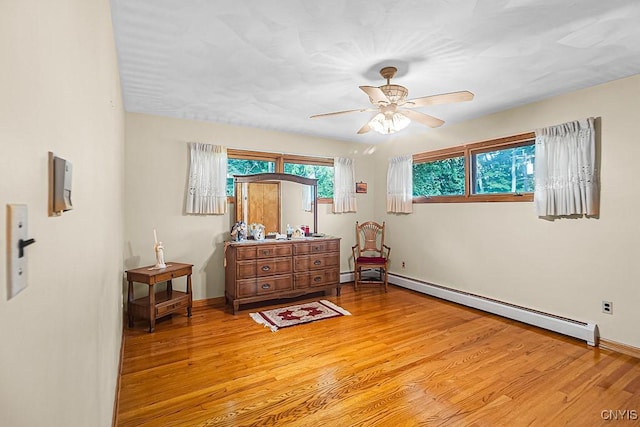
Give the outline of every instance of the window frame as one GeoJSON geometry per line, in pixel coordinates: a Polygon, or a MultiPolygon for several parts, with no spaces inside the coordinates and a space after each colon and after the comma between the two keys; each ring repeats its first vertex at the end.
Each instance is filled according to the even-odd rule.
{"type": "MultiPolygon", "coordinates": [[[[275,173],[284,173],[284,163],[291,163],[328,166],[334,167],[334,158],[318,157],[280,153],[266,152],[227,148],[227,157],[235,159],[269,161],[275,163],[275,173]]],[[[333,198],[318,198],[317,203],[332,204],[333,198]]],[[[227,196],[228,203],[235,203],[235,196],[227,196]]]]}
{"type": "Polygon", "coordinates": [[[413,155],[413,163],[424,163],[456,157],[463,157],[465,166],[465,187],[463,195],[424,196],[413,196],[413,203],[458,203],[481,202],[533,202],[533,192],[517,193],[485,194],[472,194],[473,180],[475,173],[475,166],[472,160],[474,155],[492,151],[521,147],[535,143],[535,132],[529,132],[521,134],[490,140],[472,143],[413,155]]]}

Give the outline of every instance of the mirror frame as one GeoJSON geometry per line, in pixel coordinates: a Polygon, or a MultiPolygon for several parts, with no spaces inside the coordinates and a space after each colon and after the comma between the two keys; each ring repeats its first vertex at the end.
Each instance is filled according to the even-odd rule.
{"type": "Polygon", "coordinates": [[[238,183],[245,183],[267,181],[285,181],[297,183],[305,185],[309,185],[313,187],[313,234],[317,233],[318,214],[317,210],[318,206],[318,180],[313,178],[308,178],[290,174],[282,173],[258,173],[260,174],[240,175],[234,175],[234,195],[236,206],[238,202],[236,187],[238,183]]]}

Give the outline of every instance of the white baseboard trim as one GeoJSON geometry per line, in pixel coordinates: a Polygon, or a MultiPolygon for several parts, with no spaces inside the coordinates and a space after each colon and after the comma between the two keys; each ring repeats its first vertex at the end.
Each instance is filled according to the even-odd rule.
{"type": "Polygon", "coordinates": [[[354,273],[352,272],[341,272],[340,275],[340,283],[353,282],[355,279],[354,273]]]}
{"type": "Polygon", "coordinates": [[[586,341],[589,346],[596,346],[598,342],[598,329],[596,324],[583,322],[565,318],[488,298],[402,276],[389,273],[389,283],[449,301],[495,314],[504,317],[549,330],[586,341]]]}
{"type": "MultiPolygon", "coordinates": [[[[354,282],[355,278],[355,273],[353,272],[341,272],[340,275],[340,283],[354,282]]],[[[363,273],[363,277],[365,278],[370,276],[371,277],[378,277],[378,275],[375,271],[371,272],[364,271],[363,273]]]]}

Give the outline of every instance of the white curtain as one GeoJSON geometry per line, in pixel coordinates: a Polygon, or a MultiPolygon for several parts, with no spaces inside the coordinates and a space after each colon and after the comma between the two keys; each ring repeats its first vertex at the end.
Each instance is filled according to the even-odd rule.
{"type": "Polygon", "coordinates": [[[413,203],[413,192],[412,167],[413,159],[412,155],[405,155],[392,158],[389,160],[387,176],[387,211],[393,213],[412,213],[413,203]]]}
{"type": "Polygon", "coordinates": [[[225,214],[227,206],[226,197],[227,159],[226,147],[200,143],[189,143],[190,153],[188,191],[186,199],[186,213],[201,214],[225,214]]]}
{"type": "Polygon", "coordinates": [[[536,130],[535,155],[535,186],[534,199],[537,216],[594,215],[599,214],[599,196],[596,169],[594,118],[588,118],[542,129],[536,130]]]}
{"type": "Polygon", "coordinates": [[[353,159],[336,157],[334,160],[334,186],[333,209],[333,213],[356,212],[357,208],[355,188],[355,172],[353,159]]]}

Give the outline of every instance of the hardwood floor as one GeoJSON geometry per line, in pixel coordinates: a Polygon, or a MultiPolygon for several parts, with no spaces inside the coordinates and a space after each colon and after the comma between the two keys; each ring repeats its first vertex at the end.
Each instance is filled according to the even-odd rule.
{"type": "MultiPolygon", "coordinates": [[[[118,426],[226,426],[269,425],[304,426],[430,426],[611,425],[638,425],[640,413],[640,359],[588,346],[583,342],[393,286],[385,293],[378,288],[364,287],[357,292],[347,285],[340,296],[325,297],[353,314],[280,330],[274,333],[251,320],[245,307],[235,317],[227,306],[196,309],[191,319],[175,313],[171,319],[157,323],[155,332],[150,335],[142,322],[126,332],[118,416],[118,426]]],[[[276,306],[291,305],[290,300],[276,306]]]]}

